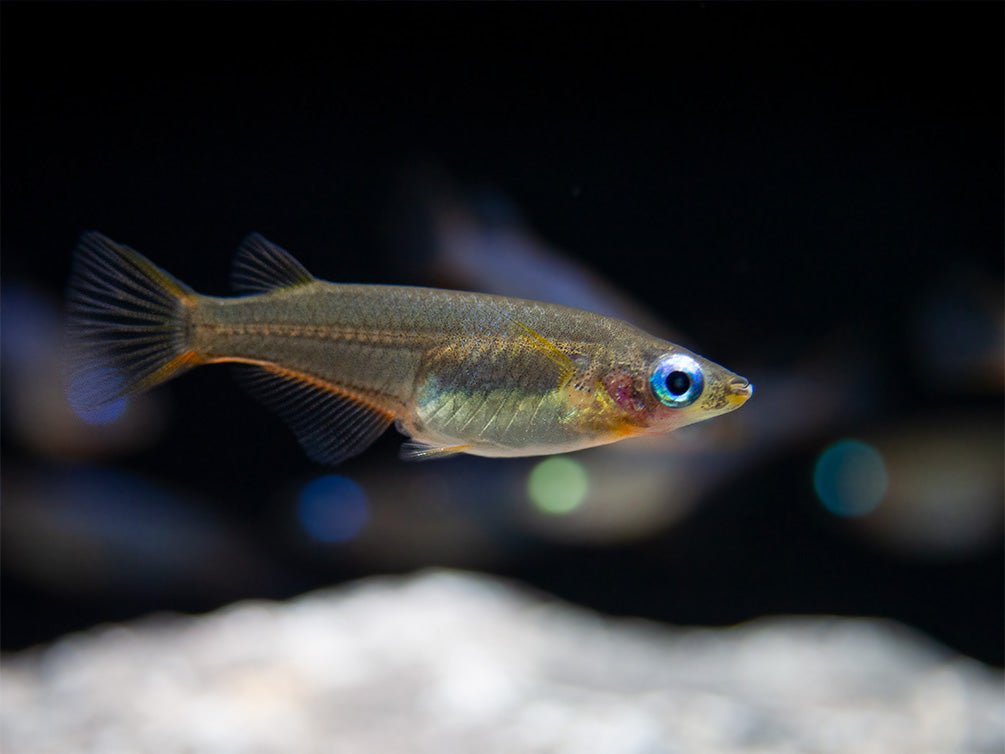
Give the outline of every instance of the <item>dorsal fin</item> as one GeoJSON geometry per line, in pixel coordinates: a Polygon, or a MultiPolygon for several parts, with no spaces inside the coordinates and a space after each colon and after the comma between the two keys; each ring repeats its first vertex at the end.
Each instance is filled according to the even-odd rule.
{"type": "Polygon", "coordinates": [[[233,292],[243,294],[262,293],[278,289],[294,287],[313,282],[317,279],[309,273],[304,266],[285,250],[269,241],[257,233],[251,233],[243,240],[234,258],[231,275],[231,285],[233,292]]]}

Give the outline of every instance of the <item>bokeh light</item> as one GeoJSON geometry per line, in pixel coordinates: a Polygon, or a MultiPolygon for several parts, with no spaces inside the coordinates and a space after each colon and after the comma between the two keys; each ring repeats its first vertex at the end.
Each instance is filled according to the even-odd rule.
{"type": "Polygon", "coordinates": [[[128,398],[124,397],[102,404],[101,397],[117,393],[122,383],[122,377],[116,370],[109,368],[102,368],[83,372],[72,379],[67,388],[67,399],[74,413],[84,422],[96,425],[109,424],[122,416],[128,404],[128,398]]]}
{"type": "Polygon", "coordinates": [[[874,510],[886,494],[888,486],[888,475],[883,458],[875,448],[858,440],[846,439],[833,444],[822,452],[816,464],[814,474],[814,484],[816,492],[826,509],[832,513],[843,516],[862,516],[874,510]]]}
{"type": "Polygon", "coordinates": [[[582,504],[589,490],[589,480],[585,469],[581,463],[566,457],[553,457],[542,461],[533,468],[528,479],[528,495],[535,506],[544,513],[559,515],[571,512],[582,504]]]}
{"type": "Polygon", "coordinates": [[[348,478],[337,475],[326,475],[308,482],[301,491],[298,499],[297,512],[301,525],[313,537],[323,542],[332,543],[346,542],[359,534],[366,524],[369,515],[367,495],[361,486],[348,478]]]}

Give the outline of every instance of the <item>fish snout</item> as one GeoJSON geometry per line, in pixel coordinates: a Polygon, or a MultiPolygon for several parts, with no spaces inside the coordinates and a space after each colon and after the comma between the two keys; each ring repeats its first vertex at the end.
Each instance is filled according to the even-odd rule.
{"type": "Polygon", "coordinates": [[[754,388],[752,384],[745,378],[737,376],[728,383],[728,394],[731,402],[738,406],[745,402],[752,396],[754,388]]]}

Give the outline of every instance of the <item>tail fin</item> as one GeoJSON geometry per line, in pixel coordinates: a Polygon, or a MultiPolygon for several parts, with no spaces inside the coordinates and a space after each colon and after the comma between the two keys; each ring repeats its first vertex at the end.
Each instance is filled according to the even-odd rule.
{"type": "Polygon", "coordinates": [[[116,243],[95,231],[82,235],[78,245],[68,292],[69,341],[68,397],[77,412],[99,408],[125,396],[148,389],[196,365],[200,361],[189,345],[189,312],[196,299],[195,292],[128,247],[116,243]]]}

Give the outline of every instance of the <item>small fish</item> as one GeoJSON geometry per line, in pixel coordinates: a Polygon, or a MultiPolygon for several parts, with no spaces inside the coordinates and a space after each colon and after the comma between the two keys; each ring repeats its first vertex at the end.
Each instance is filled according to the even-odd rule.
{"type": "Polygon", "coordinates": [[[76,406],[96,408],[152,387],[198,365],[233,361],[246,373],[248,389],[288,422],[311,459],[333,465],[363,451],[393,423],[411,439],[401,449],[404,459],[426,459],[461,453],[492,457],[513,457],[560,453],[668,431],[732,411],[753,394],[749,381],[675,344],[650,335],[622,321],[570,307],[483,294],[415,287],[327,283],[314,277],[292,256],[256,233],[245,239],[235,258],[231,283],[238,296],[227,298],[200,295],[129,248],[92,231],[79,241],[69,291],[70,368],[76,406]]]}

